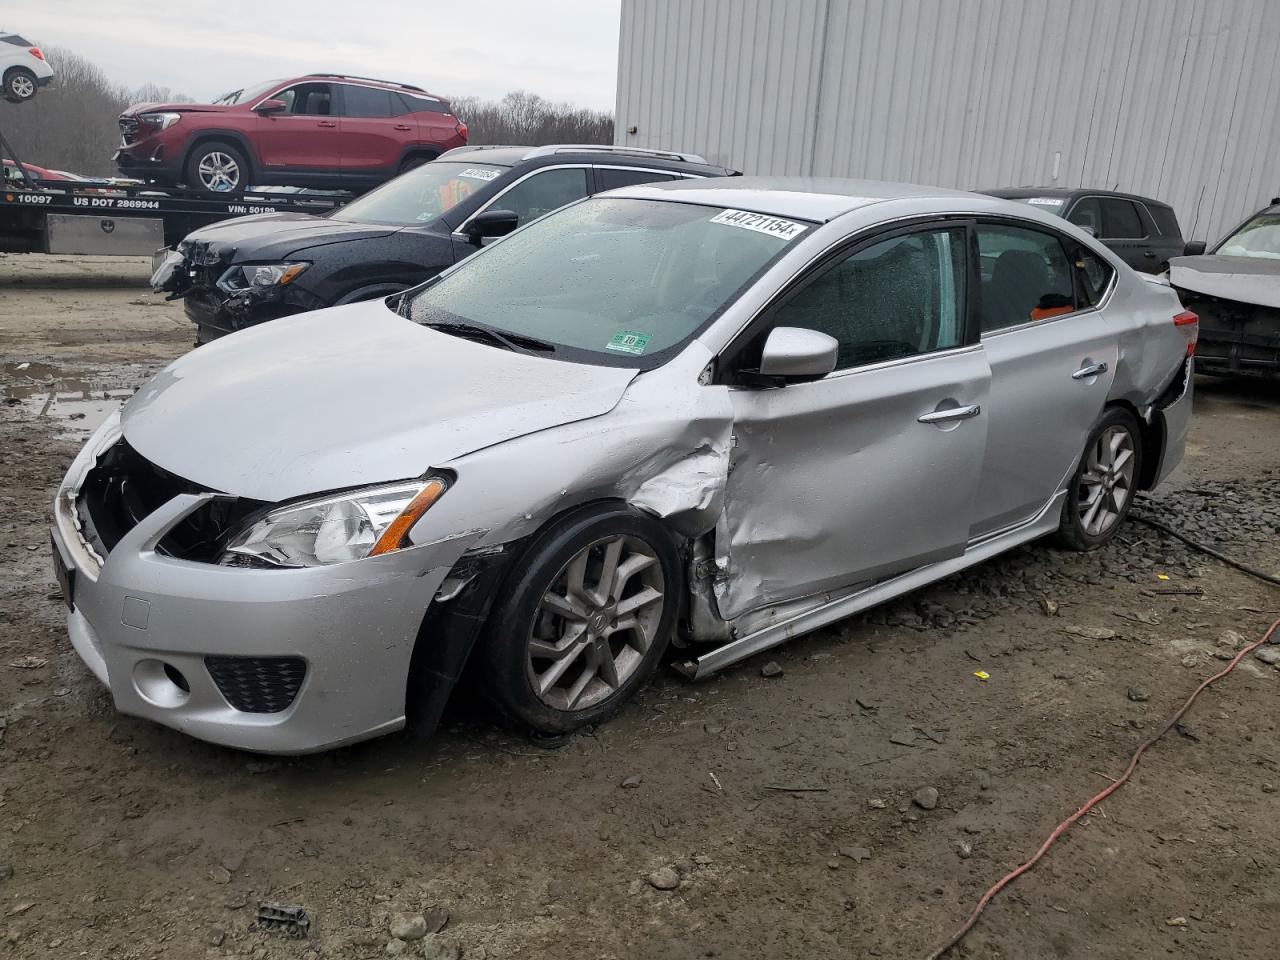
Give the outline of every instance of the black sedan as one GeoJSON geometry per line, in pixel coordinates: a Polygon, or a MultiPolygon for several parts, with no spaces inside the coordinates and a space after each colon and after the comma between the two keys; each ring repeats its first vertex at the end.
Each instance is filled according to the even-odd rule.
{"type": "Polygon", "coordinates": [[[189,235],[152,278],[153,287],[184,298],[186,314],[197,326],[196,344],[281,316],[387,296],[423,282],[497,237],[573,201],[598,192],[638,183],[735,174],[688,154],[600,146],[556,145],[539,147],[462,147],[408,172],[326,216],[284,213],[250,216],[207,226],[189,235]]]}

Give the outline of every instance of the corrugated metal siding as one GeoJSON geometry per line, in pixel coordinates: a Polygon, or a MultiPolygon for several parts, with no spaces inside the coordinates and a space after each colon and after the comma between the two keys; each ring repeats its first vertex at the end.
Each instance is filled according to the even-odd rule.
{"type": "Polygon", "coordinates": [[[1041,185],[1122,189],[1173,204],[1187,238],[1214,239],[1280,191],[1280,2],[1273,0],[827,0],[622,0],[616,139],[619,144],[692,150],[749,173],[855,176],[968,188],[1041,185]]]}

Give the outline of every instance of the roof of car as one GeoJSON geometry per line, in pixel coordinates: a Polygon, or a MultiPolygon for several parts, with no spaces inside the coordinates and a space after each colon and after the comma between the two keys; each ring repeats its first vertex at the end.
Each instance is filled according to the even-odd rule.
{"type": "Polygon", "coordinates": [[[869,180],[798,177],[735,177],[706,180],[684,180],[631,186],[611,191],[609,195],[651,199],[676,199],[683,202],[747,210],[772,216],[791,217],[818,222],[826,222],[857,208],[887,200],[933,198],[959,198],[976,199],[974,194],[945,188],[869,180]]]}
{"type": "Polygon", "coordinates": [[[1079,196],[1101,196],[1135,200],[1145,203],[1166,206],[1170,205],[1156,199],[1135,194],[1103,189],[1047,187],[1020,187],[1016,188],[997,188],[983,189],[976,192],[1011,199],[1038,197],[1054,197],[1067,198],[1079,196]]]}
{"type": "Polygon", "coordinates": [[[534,159],[610,162],[625,161],[657,169],[672,168],[697,170],[708,175],[721,175],[732,172],[725,168],[709,164],[699,155],[680,152],[594,144],[551,144],[539,146],[505,145],[472,145],[454,148],[440,155],[437,159],[507,166],[534,159]]]}

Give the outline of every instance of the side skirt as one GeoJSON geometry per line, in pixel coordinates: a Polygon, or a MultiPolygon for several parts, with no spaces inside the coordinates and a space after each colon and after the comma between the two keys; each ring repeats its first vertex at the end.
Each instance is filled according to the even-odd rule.
{"type": "Polygon", "coordinates": [[[798,636],[821,628],[989,559],[1014,547],[1046,535],[1057,529],[1066,491],[1057,493],[1034,518],[1015,528],[973,544],[960,556],[918,568],[872,586],[852,591],[815,608],[734,640],[699,657],[676,663],[675,668],[688,679],[700,680],[732,664],[798,636]]]}

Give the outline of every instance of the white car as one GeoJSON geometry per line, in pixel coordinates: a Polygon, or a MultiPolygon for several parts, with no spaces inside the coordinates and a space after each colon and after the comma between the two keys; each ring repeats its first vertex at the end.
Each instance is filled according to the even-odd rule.
{"type": "Polygon", "coordinates": [[[32,99],[40,87],[49,83],[55,74],[40,48],[17,34],[0,31],[0,76],[2,80],[4,98],[16,103],[32,99]]]}

